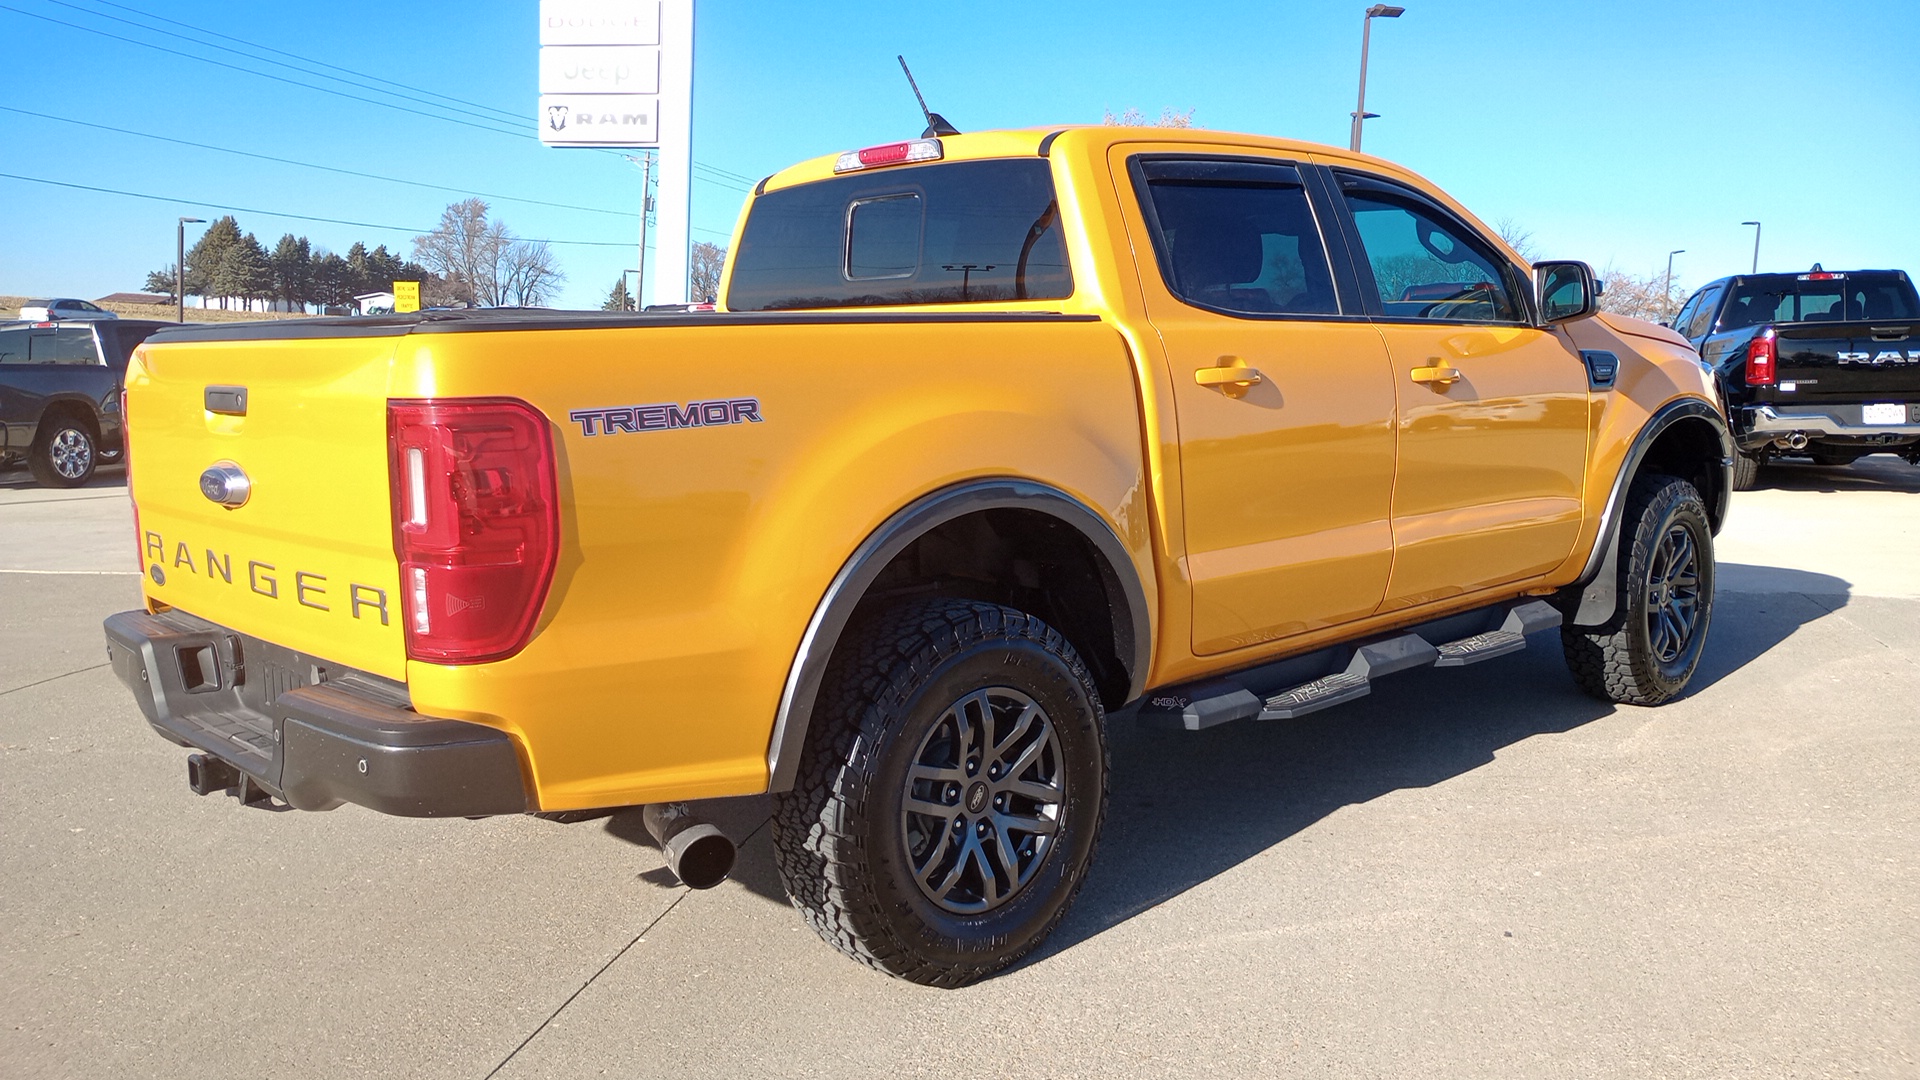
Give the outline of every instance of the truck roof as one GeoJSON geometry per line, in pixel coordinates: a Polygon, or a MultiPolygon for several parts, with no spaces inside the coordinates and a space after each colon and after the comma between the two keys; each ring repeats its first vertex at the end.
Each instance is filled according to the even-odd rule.
{"type": "MultiPolygon", "coordinates": [[[[1078,153],[1100,151],[1111,145],[1134,142],[1179,143],[1216,143],[1225,140],[1244,145],[1302,155],[1348,158],[1401,172],[1406,170],[1380,159],[1324,144],[1266,136],[1206,129],[1100,125],[1053,125],[1041,127],[984,131],[940,137],[944,161],[952,161],[1047,155],[1058,141],[1065,140],[1078,153]]],[[[772,174],[757,186],[755,194],[834,177],[836,163],[844,152],[861,148],[852,147],[808,159],[772,174]]]]}

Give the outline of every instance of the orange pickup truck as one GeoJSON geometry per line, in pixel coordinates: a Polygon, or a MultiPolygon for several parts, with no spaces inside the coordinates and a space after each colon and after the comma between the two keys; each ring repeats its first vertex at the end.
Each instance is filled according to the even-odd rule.
{"type": "Polygon", "coordinates": [[[1372,680],[1409,668],[1483,662],[1555,627],[1576,681],[1606,700],[1655,705],[1685,690],[1707,636],[1732,447],[1708,377],[1686,342],[1666,328],[1595,312],[1592,271],[1577,261],[1528,265],[1464,208],[1406,169],[1323,146],[1206,131],[1074,127],[923,138],[820,158],[768,177],[739,217],[720,312],[661,316],[500,310],[167,330],[141,348],[125,380],[146,605],[106,621],[114,666],[157,731],[189,748],[193,789],[321,811],[349,802],[392,814],[469,816],[640,805],[684,881],[716,883],[733,848],[684,801],[772,793],[779,869],[795,905],[828,942],[903,979],[957,986],[1014,963],[1057,924],[1084,878],[1106,809],[1108,723],[1282,722],[1366,694],[1372,680]]]}

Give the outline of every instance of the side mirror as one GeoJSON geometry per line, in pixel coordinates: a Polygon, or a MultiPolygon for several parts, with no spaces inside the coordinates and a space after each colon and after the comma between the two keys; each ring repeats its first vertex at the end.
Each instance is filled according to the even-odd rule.
{"type": "Polygon", "coordinates": [[[1537,262],[1534,267],[1541,322],[1545,324],[1557,323],[1590,315],[1596,310],[1602,287],[1588,264],[1577,261],[1537,262]]]}

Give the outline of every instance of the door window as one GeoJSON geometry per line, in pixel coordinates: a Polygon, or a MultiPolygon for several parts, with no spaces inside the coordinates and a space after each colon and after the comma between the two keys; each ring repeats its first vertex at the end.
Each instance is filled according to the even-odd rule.
{"type": "Polygon", "coordinates": [[[1710,287],[1696,297],[1697,305],[1689,312],[1685,312],[1675,321],[1674,325],[1682,335],[1690,339],[1700,337],[1710,332],[1712,320],[1724,290],[1720,287],[1710,287]]]}
{"type": "Polygon", "coordinates": [[[1152,227],[1152,237],[1164,281],[1174,295],[1194,306],[1236,315],[1336,315],[1340,311],[1325,250],[1298,170],[1291,165],[1240,160],[1148,160],[1135,161],[1135,182],[1152,227]]]}
{"type": "Polygon", "coordinates": [[[1370,267],[1384,316],[1394,320],[1432,320],[1454,322],[1518,322],[1523,320],[1507,272],[1488,246],[1415,194],[1380,182],[1343,176],[1342,187],[1370,267]]]}
{"type": "Polygon", "coordinates": [[[85,326],[75,327],[61,326],[50,331],[32,334],[28,343],[28,363],[83,366],[100,364],[100,359],[91,329],[85,326]]]}

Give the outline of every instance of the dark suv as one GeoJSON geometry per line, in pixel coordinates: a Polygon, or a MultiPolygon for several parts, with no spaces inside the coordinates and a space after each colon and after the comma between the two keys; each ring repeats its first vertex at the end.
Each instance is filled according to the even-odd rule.
{"type": "Polygon", "coordinates": [[[130,352],[155,330],[176,324],[150,320],[118,319],[80,322],[0,323],[0,466],[24,457],[38,483],[51,487],[77,487],[90,479],[99,463],[120,460],[124,447],[119,396],[130,352]]]}

